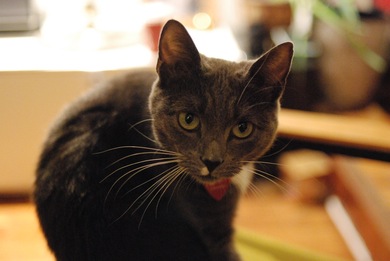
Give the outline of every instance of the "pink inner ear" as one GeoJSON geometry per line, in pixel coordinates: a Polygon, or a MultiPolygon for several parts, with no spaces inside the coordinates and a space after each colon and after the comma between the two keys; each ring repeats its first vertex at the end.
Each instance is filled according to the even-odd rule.
{"type": "Polygon", "coordinates": [[[223,179],[222,180],[212,183],[208,184],[208,183],[203,185],[211,197],[218,201],[222,199],[224,197],[228,190],[230,186],[231,180],[229,179],[223,179]]]}
{"type": "Polygon", "coordinates": [[[200,57],[195,45],[192,40],[185,27],[180,23],[174,20],[169,20],[165,25],[163,29],[160,37],[159,46],[159,58],[158,67],[163,63],[169,65],[174,65],[179,62],[182,63],[186,63],[191,65],[191,67],[196,67],[200,61],[200,57]]]}

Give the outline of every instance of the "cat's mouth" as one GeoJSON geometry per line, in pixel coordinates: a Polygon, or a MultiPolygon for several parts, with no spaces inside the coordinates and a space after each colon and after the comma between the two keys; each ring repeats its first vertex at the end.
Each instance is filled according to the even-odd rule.
{"type": "Polygon", "coordinates": [[[212,183],[207,183],[203,185],[205,189],[212,198],[218,201],[222,199],[226,194],[230,187],[231,183],[231,179],[226,178],[224,179],[220,179],[212,183]]]}
{"type": "Polygon", "coordinates": [[[232,177],[222,177],[209,174],[207,175],[192,175],[195,180],[195,181],[201,184],[210,197],[217,201],[219,201],[224,198],[224,197],[228,191],[231,185],[232,179],[232,177]]]}
{"type": "Polygon", "coordinates": [[[200,170],[198,173],[193,175],[194,179],[199,183],[205,185],[213,184],[221,181],[222,180],[230,180],[235,175],[226,175],[226,173],[231,173],[219,170],[212,170],[211,172],[205,167],[201,169],[200,170]]]}
{"type": "Polygon", "coordinates": [[[197,175],[193,175],[196,180],[197,181],[202,184],[210,184],[221,181],[221,180],[230,179],[234,176],[232,175],[228,175],[230,176],[224,175],[218,175],[222,172],[218,171],[215,171],[215,170],[210,173],[209,172],[205,175],[202,173],[201,172],[197,175]],[[220,173],[215,173],[218,172],[220,173]]]}

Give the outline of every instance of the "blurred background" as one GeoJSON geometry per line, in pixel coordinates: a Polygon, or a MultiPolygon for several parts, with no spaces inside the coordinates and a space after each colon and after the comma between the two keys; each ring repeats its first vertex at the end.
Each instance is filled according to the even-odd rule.
{"type": "Polygon", "coordinates": [[[295,57],[290,84],[283,103],[285,107],[297,109],[320,111],[337,111],[361,108],[374,100],[389,111],[389,81],[388,77],[389,43],[389,3],[385,0],[316,0],[312,1],[300,0],[171,0],[154,1],[150,0],[85,0],[81,1],[45,0],[0,0],[0,37],[30,35],[34,36],[39,40],[25,39],[26,46],[20,41],[9,42],[7,47],[3,40],[1,54],[5,56],[0,69],[7,70],[22,68],[12,51],[18,54],[23,50],[25,67],[28,65],[45,67],[45,60],[50,71],[69,63],[75,69],[75,63],[68,60],[76,59],[81,53],[85,56],[80,58],[77,66],[84,70],[98,70],[104,68],[103,63],[110,63],[106,68],[122,68],[128,66],[153,64],[155,57],[142,47],[146,45],[152,52],[156,51],[159,32],[162,24],[169,18],[178,19],[190,28],[200,31],[224,31],[210,40],[209,36],[200,37],[198,43],[206,54],[233,60],[257,57],[274,45],[284,41],[293,41],[295,45],[295,57]],[[85,53],[97,50],[106,50],[98,54],[105,57],[102,62],[89,57],[85,53]],[[43,54],[62,55],[62,65],[55,63],[43,54]],[[130,55],[126,61],[117,58],[125,53],[130,55]],[[133,46],[133,53],[118,51],[133,46]],[[28,52],[39,52],[40,58],[28,52]]]}
{"type": "MultiPolygon", "coordinates": [[[[91,86],[113,74],[134,67],[155,65],[159,33],[162,26],[167,20],[173,18],[179,20],[187,26],[200,52],[210,56],[235,61],[256,58],[274,45],[287,41],[294,42],[295,53],[293,66],[282,103],[283,108],[330,113],[340,113],[365,109],[380,115],[390,112],[390,75],[388,63],[390,59],[390,3],[386,0],[168,0],[5,0],[0,0],[0,54],[1,100],[2,142],[1,155],[15,155],[6,159],[2,157],[1,164],[14,179],[15,166],[13,158],[19,158],[22,149],[35,148],[38,156],[38,143],[44,135],[44,131],[62,106],[91,86]],[[25,129],[26,120],[31,121],[29,137],[22,133],[25,129]]],[[[35,161],[29,156],[29,168],[20,172],[31,174],[35,161]]]]}
{"type": "MultiPolygon", "coordinates": [[[[271,47],[286,41],[294,41],[295,57],[282,103],[284,109],[281,120],[281,136],[266,160],[273,162],[264,169],[271,177],[278,176],[272,183],[293,185],[299,192],[298,200],[323,203],[329,192],[329,180],[323,178],[331,172],[350,173],[349,167],[344,171],[344,163],[335,164],[330,156],[334,151],[352,155],[350,148],[358,144],[359,151],[369,158],[382,160],[375,172],[389,174],[389,166],[382,163],[390,161],[388,141],[390,100],[390,0],[137,0],[0,0],[0,167],[0,199],[26,198],[32,190],[36,164],[44,137],[51,123],[65,105],[89,88],[112,76],[134,67],[155,66],[160,29],[168,19],[177,19],[186,26],[200,52],[210,56],[235,61],[256,58],[271,47]],[[366,147],[360,144],[359,132],[367,133],[369,142],[378,138],[382,146],[366,147]],[[330,140],[337,143],[343,136],[350,136],[341,148],[328,147],[327,132],[333,133],[330,140]],[[304,135],[312,135],[312,128],[316,134],[315,146],[304,135]],[[303,148],[323,151],[294,151],[303,148]],[[292,130],[301,128],[296,137],[292,130]],[[334,118],[335,114],[346,118],[334,118]],[[307,111],[314,114],[300,114],[307,111]],[[300,145],[299,139],[306,141],[300,145]]],[[[300,216],[301,206],[276,203],[280,199],[271,195],[261,203],[280,207],[280,215],[270,215],[262,231],[274,228],[273,233],[278,235],[278,227],[286,225],[280,237],[286,237],[285,231],[295,226],[304,232],[300,243],[318,250],[322,247],[329,253],[350,258],[350,254],[321,244],[312,246],[318,235],[308,236],[311,228],[299,222],[308,221],[300,216]],[[287,220],[286,208],[296,221],[287,220]],[[275,216],[280,216],[284,222],[277,223],[275,216]]],[[[252,212],[241,210],[241,215],[244,225],[250,223],[252,212]]],[[[382,175],[381,185],[387,192],[390,185],[389,175],[382,175]]],[[[386,191],[385,201],[388,207],[383,217],[389,217],[390,197],[386,191]]],[[[296,231],[291,231],[291,241],[296,240],[296,231]]],[[[353,185],[354,191],[365,190],[353,185]]],[[[296,193],[284,188],[290,196],[296,193]]],[[[331,236],[326,242],[337,241],[331,236]]],[[[390,251],[390,242],[388,248],[377,252],[390,251]]],[[[331,230],[325,225],[322,231],[331,230]]],[[[252,210],[253,206],[249,204],[247,209],[252,210]]],[[[361,167],[371,171],[371,167],[361,167]]]]}

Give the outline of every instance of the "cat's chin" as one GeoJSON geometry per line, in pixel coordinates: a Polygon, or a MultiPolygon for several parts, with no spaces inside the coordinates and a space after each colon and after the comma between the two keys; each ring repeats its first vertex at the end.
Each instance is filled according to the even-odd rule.
{"type": "Polygon", "coordinates": [[[233,177],[215,177],[210,175],[204,176],[197,175],[192,177],[196,180],[195,181],[203,185],[209,184],[213,184],[221,181],[222,180],[229,180],[233,177]]]}

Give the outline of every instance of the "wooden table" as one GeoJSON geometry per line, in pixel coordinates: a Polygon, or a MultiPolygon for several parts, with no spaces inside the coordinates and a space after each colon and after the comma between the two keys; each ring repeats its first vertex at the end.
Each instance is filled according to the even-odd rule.
{"type": "Polygon", "coordinates": [[[5,261],[51,261],[55,260],[47,248],[46,243],[40,229],[34,207],[31,203],[23,202],[10,202],[6,203],[2,202],[0,206],[0,260],[5,261]]]}

